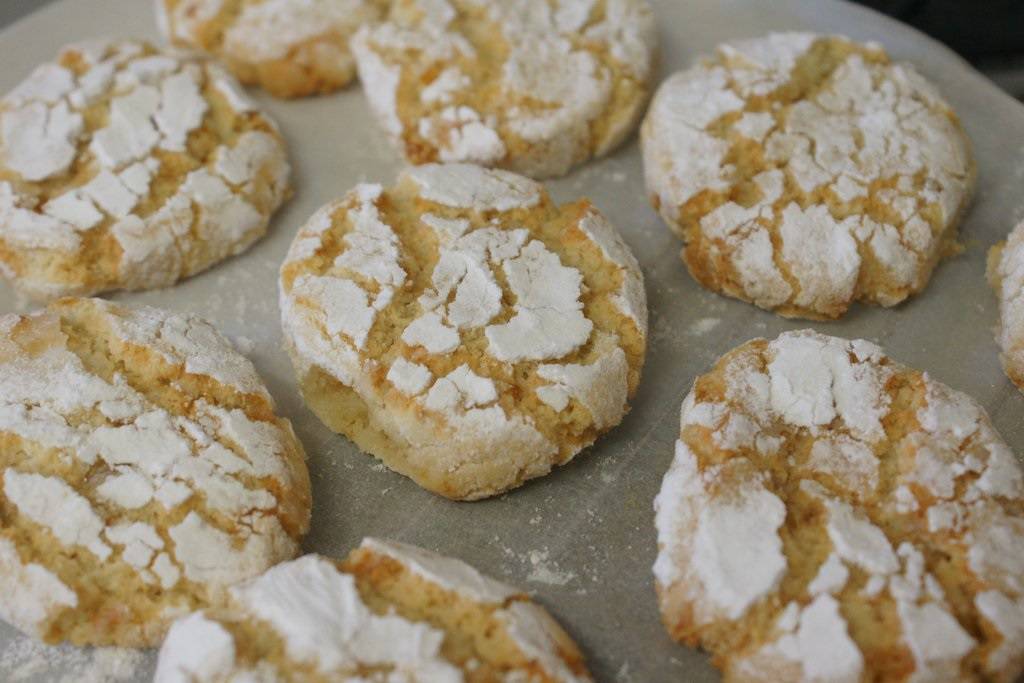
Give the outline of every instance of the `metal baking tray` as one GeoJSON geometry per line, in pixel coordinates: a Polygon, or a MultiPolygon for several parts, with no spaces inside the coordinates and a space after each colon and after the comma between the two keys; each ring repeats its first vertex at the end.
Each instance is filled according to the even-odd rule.
{"type": "MultiPolygon", "coordinates": [[[[961,116],[974,146],[979,170],[977,198],[961,230],[965,253],[939,267],[925,293],[895,309],[855,307],[840,323],[790,321],[705,291],[691,280],[678,258],[679,245],[647,203],[635,137],[612,155],[547,184],[558,201],[590,196],[620,230],[644,267],[651,314],[649,353],[640,390],[624,423],[566,466],[511,493],[479,503],[453,503],[426,492],[402,476],[390,472],[325,427],[303,406],[282,344],[277,305],[277,269],[297,228],[320,206],[363,180],[391,182],[402,165],[375,123],[358,86],[333,96],[286,102],[255,94],[281,125],[291,149],[297,195],[274,219],[268,236],[244,254],[167,290],[114,296],[118,300],[198,313],[212,321],[250,356],[307,448],[314,493],[313,521],[304,550],[342,557],[366,534],[412,542],[468,561],[483,571],[533,592],[578,641],[598,682],[718,681],[706,655],[672,643],[660,624],[650,569],[656,554],[652,502],[672,455],[680,403],[695,377],[724,352],[751,338],[811,326],[824,333],[876,340],[896,358],[976,397],[989,411],[999,431],[1018,452],[1024,452],[1024,398],[1001,373],[991,330],[997,319],[997,304],[984,279],[985,252],[1024,217],[1024,106],[1003,93],[953,53],[923,35],[869,10],[834,0],[655,0],[660,30],[660,78],[686,66],[721,42],[783,29],[834,32],[881,42],[897,58],[913,61],[941,90],[961,116]]],[[[136,0],[62,0],[0,32],[0,91],[7,91],[66,42],[108,36],[157,37],[150,1],[136,0]]],[[[154,657],[148,654],[128,679],[111,673],[94,657],[65,648],[41,653],[13,629],[0,624],[0,680],[149,680],[154,657]]],[[[0,313],[20,306],[11,290],[0,283],[0,313]]]]}

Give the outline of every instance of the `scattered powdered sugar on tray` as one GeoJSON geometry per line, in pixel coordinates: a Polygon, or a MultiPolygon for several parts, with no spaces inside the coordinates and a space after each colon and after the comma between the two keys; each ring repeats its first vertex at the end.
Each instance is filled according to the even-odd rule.
{"type": "Polygon", "coordinates": [[[549,560],[549,554],[547,550],[541,551],[534,550],[529,553],[529,559],[532,569],[526,578],[527,582],[563,586],[577,578],[574,572],[561,570],[555,562],[549,560]]]}
{"type": "Polygon", "coordinates": [[[147,651],[118,648],[77,648],[69,646],[48,646],[28,637],[20,636],[8,642],[0,653],[0,679],[10,683],[115,683],[146,679],[150,673],[151,663],[147,651]]]}
{"type": "Polygon", "coordinates": [[[550,553],[547,548],[540,550],[532,550],[526,553],[518,554],[513,549],[505,547],[504,552],[507,557],[516,559],[528,568],[528,572],[525,578],[525,582],[561,586],[566,585],[577,578],[576,573],[561,569],[557,562],[550,559],[550,553]]]}
{"type": "Polygon", "coordinates": [[[700,336],[708,333],[715,329],[722,321],[718,318],[705,317],[694,321],[688,328],[688,334],[692,336],[700,336]]]}

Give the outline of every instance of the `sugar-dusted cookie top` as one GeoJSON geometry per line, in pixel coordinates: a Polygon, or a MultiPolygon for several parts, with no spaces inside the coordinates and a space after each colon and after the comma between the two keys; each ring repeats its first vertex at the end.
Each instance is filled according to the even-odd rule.
{"type": "Polygon", "coordinates": [[[837,318],[856,300],[892,307],[925,287],[938,260],[955,244],[957,226],[969,201],[975,174],[969,144],[956,116],[934,87],[909,64],[893,63],[881,47],[839,37],[788,32],[719,46],[715,53],[696,66],[671,76],[658,90],[640,133],[650,198],[668,225],[687,242],[682,256],[692,275],[705,287],[790,317],[837,318]]]}
{"type": "Polygon", "coordinates": [[[258,578],[234,588],[229,606],[196,613],[175,623],[161,649],[155,683],[225,683],[244,679],[298,683],[325,681],[429,681],[439,683],[529,681],[540,683],[583,683],[591,680],[577,647],[550,615],[521,592],[482,575],[467,564],[408,545],[368,538],[342,563],[311,555],[277,566],[258,578]]]}
{"type": "Polygon", "coordinates": [[[330,428],[350,436],[360,447],[428,489],[453,498],[480,498],[512,488],[565,462],[621,420],[638,382],[646,345],[646,300],[639,265],[613,227],[586,199],[557,207],[541,185],[521,176],[464,165],[426,165],[405,171],[394,188],[364,184],[319,211],[298,233],[281,272],[281,308],[285,335],[306,402],[330,428]]]}
{"type": "Polygon", "coordinates": [[[656,36],[654,16],[646,0],[507,0],[499,3],[476,0],[403,0],[393,3],[386,22],[364,28],[352,44],[360,75],[372,108],[390,137],[410,162],[469,162],[511,170],[536,178],[564,175],[570,168],[612,150],[632,132],[649,96],[656,36]]]}
{"type": "Polygon", "coordinates": [[[676,639],[711,651],[730,681],[835,681],[1014,680],[1024,669],[1024,475],[1020,464],[976,402],[921,373],[894,362],[877,345],[802,331],[746,343],[723,357],[712,371],[698,378],[683,404],[677,452],[655,503],[659,553],[654,569],[664,624],[676,639]]]}
{"type": "Polygon", "coordinates": [[[99,293],[110,290],[165,287],[246,249],[266,231],[269,218],[290,192],[284,144],[273,122],[254,108],[230,75],[214,62],[160,52],[142,42],[80,44],[63,49],[55,61],[40,66],[0,101],[0,271],[22,292],[38,299],[99,293]]]}
{"type": "Polygon", "coordinates": [[[999,322],[996,332],[996,339],[1001,351],[1000,358],[1006,374],[1019,388],[1024,386],[1024,221],[1010,233],[1006,240],[990,250],[988,264],[987,275],[999,301],[999,322]]]}
{"type": "Polygon", "coordinates": [[[242,82],[260,86],[278,97],[298,97],[318,93],[328,93],[346,85],[355,77],[356,67],[348,46],[351,37],[361,26],[382,18],[387,0],[156,0],[157,17],[162,33],[174,45],[202,50],[222,59],[242,82]]]}
{"type": "Polygon", "coordinates": [[[157,645],[174,618],[223,597],[226,586],[259,574],[276,563],[294,557],[310,516],[310,491],[303,451],[287,420],[275,416],[271,399],[252,365],[205,321],[150,308],[125,308],[94,299],[64,299],[35,314],[0,316],[0,617],[27,633],[50,642],[138,647],[157,645]]]}

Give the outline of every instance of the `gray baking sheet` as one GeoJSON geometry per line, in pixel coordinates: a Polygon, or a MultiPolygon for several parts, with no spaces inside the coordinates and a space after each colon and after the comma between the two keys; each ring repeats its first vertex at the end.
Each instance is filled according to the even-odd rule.
{"type": "MultiPolygon", "coordinates": [[[[581,646],[598,682],[718,681],[706,655],[672,643],[660,625],[650,570],[656,552],[652,502],[672,455],[680,402],[693,380],[722,353],[751,338],[809,326],[826,333],[875,340],[898,359],[976,397],[988,409],[998,429],[1018,453],[1024,451],[1024,399],[1001,373],[992,332],[998,307],[984,280],[985,255],[1024,215],[1024,106],[1007,96],[950,51],[911,29],[857,6],[830,0],[664,0],[654,3],[661,34],[661,79],[722,42],[778,30],[813,30],[881,41],[896,58],[911,60],[938,85],[962,117],[973,144],[979,169],[977,197],[961,231],[965,253],[938,268],[926,293],[893,310],[857,307],[836,324],[787,321],[748,305],[706,292],[691,280],[677,257],[680,245],[647,205],[636,138],[612,155],[547,185],[560,202],[587,195],[613,220],[644,266],[651,314],[649,353],[640,390],[624,423],[567,466],[510,494],[478,503],[453,503],[430,494],[357,451],[347,440],[328,431],[301,403],[289,362],[281,348],[276,271],[296,230],[314,210],[362,180],[392,182],[401,164],[374,123],[358,86],[334,96],[285,103],[257,96],[282,127],[291,149],[297,195],[274,219],[269,235],[248,252],[168,290],[114,296],[117,300],[195,312],[211,320],[251,357],[307,449],[314,493],[313,522],[304,550],[342,557],[366,534],[395,538],[465,559],[483,571],[529,590],[556,615],[581,646]]],[[[6,91],[66,42],[109,36],[156,37],[151,0],[62,0],[0,32],[0,91],[6,91]]],[[[150,680],[153,655],[128,661],[63,649],[43,652],[10,627],[0,624],[0,680],[55,681],[150,680]]],[[[0,283],[0,314],[20,306],[9,287],[0,283]]]]}

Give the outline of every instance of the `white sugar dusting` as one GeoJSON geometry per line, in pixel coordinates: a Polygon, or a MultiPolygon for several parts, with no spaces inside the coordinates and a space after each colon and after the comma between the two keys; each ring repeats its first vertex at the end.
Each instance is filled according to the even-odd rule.
{"type": "Polygon", "coordinates": [[[687,330],[687,334],[694,336],[701,336],[707,334],[717,328],[722,322],[720,318],[701,318],[691,323],[687,330]]]}
{"type": "Polygon", "coordinates": [[[576,574],[571,571],[561,569],[558,564],[552,561],[547,550],[535,550],[528,553],[531,570],[526,578],[527,582],[559,586],[567,585],[576,578],[576,574]]]}

